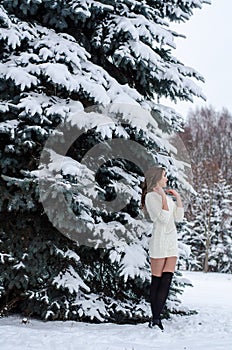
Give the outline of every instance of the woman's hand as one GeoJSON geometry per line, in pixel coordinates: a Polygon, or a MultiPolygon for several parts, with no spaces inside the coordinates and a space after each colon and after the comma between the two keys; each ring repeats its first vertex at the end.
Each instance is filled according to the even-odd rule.
{"type": "Polygon", "coordinates": [[[179,194],[176,190],[172,189],[168,189],[164,191],[168,193],[169,193],[176,197],[177,198],[181,196],[179,194]]]}
{"type": "Polygon", "coordinates": [[[179,194],[176,190],[171,189],[167,189],[166,192],[172,194],[174,196],[175,196],[178,208],[179,207],[183,207],[183,206],[180,195],[179,194]]]}

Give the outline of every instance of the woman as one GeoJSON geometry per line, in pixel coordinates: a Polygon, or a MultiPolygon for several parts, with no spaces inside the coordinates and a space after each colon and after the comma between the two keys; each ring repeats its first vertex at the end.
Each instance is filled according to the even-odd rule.
{"type": "Polygon", "coordinates": [[[168,179],[167,180],[165,169],[157,166],[149,169],[145,174],[145,179],[142,194],[142,208],[145,207],[150,217],[154,224],[153,233],[149,245],[149,252],[152,276],[150,291],[150,296],[152,315],[152,319],[149,323],[150,328],[157,326],[163,331],[163,326],[161,322],[160,316],[164,307],[169,291],[176,264],[178,253],[177,231],[176,229],[175,222],[182,222],[184,215],[184,210],[180,196],[175,190],[169,189],[163,190],[166,186],[168,179]],[[172,195],[176,198],[176,202],[173,201],[171,197],[166,195],[166,193],[172,195]]]}

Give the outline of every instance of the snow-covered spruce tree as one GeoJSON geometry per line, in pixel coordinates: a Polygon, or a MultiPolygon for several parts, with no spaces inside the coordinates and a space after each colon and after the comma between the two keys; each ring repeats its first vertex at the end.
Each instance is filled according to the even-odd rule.
{"type": "MultiPolygon", "coordinates": [[[[175,1],[97,1],[1,0],[0,5],[0,60],[0,145],[1,187],[0,208],[1,212],[0,251],[0,299],[2,315],[10,310],[46,319],[66,319],[122,322],[131,320],[146,320],[150,314],[148,299],[150,278],[147,243],[152,226],[143,217],[140,207],[141,182],[144,174],[139,167],[123,159],[110,160],[100,168],[96,177],[99,186],[93,186],[94,178],[92,171],[80,163],[83,156],[92,147],[109,139],[119,138],[133,140],[142,145],[155,162],[165,165],[173,185],[192,190],[185,177],[183,164],[168,153],[171,148],[167,140],[167,134],[182,130],[183,122],[181,116],[171,109],[157,103],[159,97],[166,96],[176,101],[180,99],[192,100],[192,96],[203,96],[191,78],[204,79],[194,70],[185,66],[172,55],[171,49],[175,47],[174,38],[178,35],[169,28],[169,21],[187,20],[192,14],[193,9],[200,7],[209,0],[175,1]],[[79,226],[69,227],[82,235],[92,226],[95,235],[91,246],[81,245],[62,234],[66,224],[66,213],[59,213],[49,208],[57,224],[53,226],[49,220],[40,201],[38,179],[42,172],[51,181],[49,191],[51,198],[63,193],[76,217],[82,219],[79,226]],[[73,143],[62,161],[59,155],[48,151],[49,166],[38,169],[41,153],[46,141],[60,123],[75,123],[72,117],[79,110],[83,119],[75,124],[83,131],[80,139],[73,143]],[[93,201],[99,194],[109,201],[121,191],[133,195],[130,201],[120,212],[112,213],[94,207],[93,201]],[[145,114],[125,113],[122,103],[142,108],[145,114]],[[100,111],[109,105],[114,107],[106,118],[100,111]],[[92,105],[100,106],[98,111],[89,113],[84,109],[92,105]],[[126,185],[117,188],[117,179],[126,179],[126,185]],[[123,230],[128,243],[120,239],[120,234],[123,230]],[[86,182],[91,190],[86,190],[86,182]],[[99,241],[104,248],[99,249],[99,241]]],[[[176,294],[183,290],[184,283],[180,277],[176,276],[169,306],[171,312],[182,312],[176,294]]]]}
{"type": "Polygon", "coordinates": [[[188,268],[194,270],[199,270],[231,273],[232,269],[231,260],[232,245],[231,244],[232,240],[231,225],[232,220],[231,207],[231,186],[226,183],[225,179],[219,173],[219,180],[213,187],[203,184],[202,189],[198,194],[193,205],[193,219],[187,224],[191,227],[184,235],[182,231],[182,242],[190,246],[193,258],[188,268]]]}
{"type": "Polygon", "coordinates": [[[209,267],[211,271],[223,272],[228,273],[232,273],[232,208],[232,188],[223,177],[220,171],[218,181],[215,185],[215,198],[218,207],[217,211],[217,215],[215,215],[215,221],[217,220],[220,228],[217,235],[213,240],[213,243],[211,249],[211,253],[209,259],[209,267]]]}
{"type": "Polygon", "coordinates": [[[194,251],[193,246],[193,237],[195,237],[194,224],[192,221],[185,218],[183,222],[184,223],[178,223],[177,227],[178,231],[179,249],[179,258],[177,264],[177,268],[181,270],[201,270],[201,264],[199,260],[198,262],[198,256],[197,256],[192,252],[194,251]]]}

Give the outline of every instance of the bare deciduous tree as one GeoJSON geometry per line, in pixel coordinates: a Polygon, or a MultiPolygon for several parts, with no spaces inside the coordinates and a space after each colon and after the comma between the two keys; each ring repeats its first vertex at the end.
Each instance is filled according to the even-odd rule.
{"type": "Polygon", "coordinates": [[[206,183],[209,186],[218,181],[219,171],[222,175],[226,180],[230,185],[232,181],[232,159],[231,155],[232,145],[232,115],[225,109],[218,113],[213,107],[203,107],[190,112],[188,116],[184,133],[181,136],[190,154],[194,179],[194,184],[197,191],[200,188],[202,183],[206,183]]]}

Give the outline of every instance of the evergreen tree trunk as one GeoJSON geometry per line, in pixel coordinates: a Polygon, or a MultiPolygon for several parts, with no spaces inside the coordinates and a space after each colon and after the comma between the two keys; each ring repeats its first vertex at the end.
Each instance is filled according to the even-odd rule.
{"type": "Polygon", "coordinates": [[[206,240],[205,249],[205,253],[204,268],[204,272],[208,272],[209,267],[208,264],[209,259],[209,255],[211,240],[211,223],[212,205],[212,200],[211,193],[209,193],[210,197],[209,206],[209,212],[207,220],[207,225],[205,231],[206,240]]]}
{"type": "Polygon", "coordinates": [[[204,264],[204,268],[203,270],[204,272],[208,272],[209,268],[208,264],[209,258],[210,242],[210,232],[206,229],[205,233],[206,237],[205,252],[204,264]]]}

